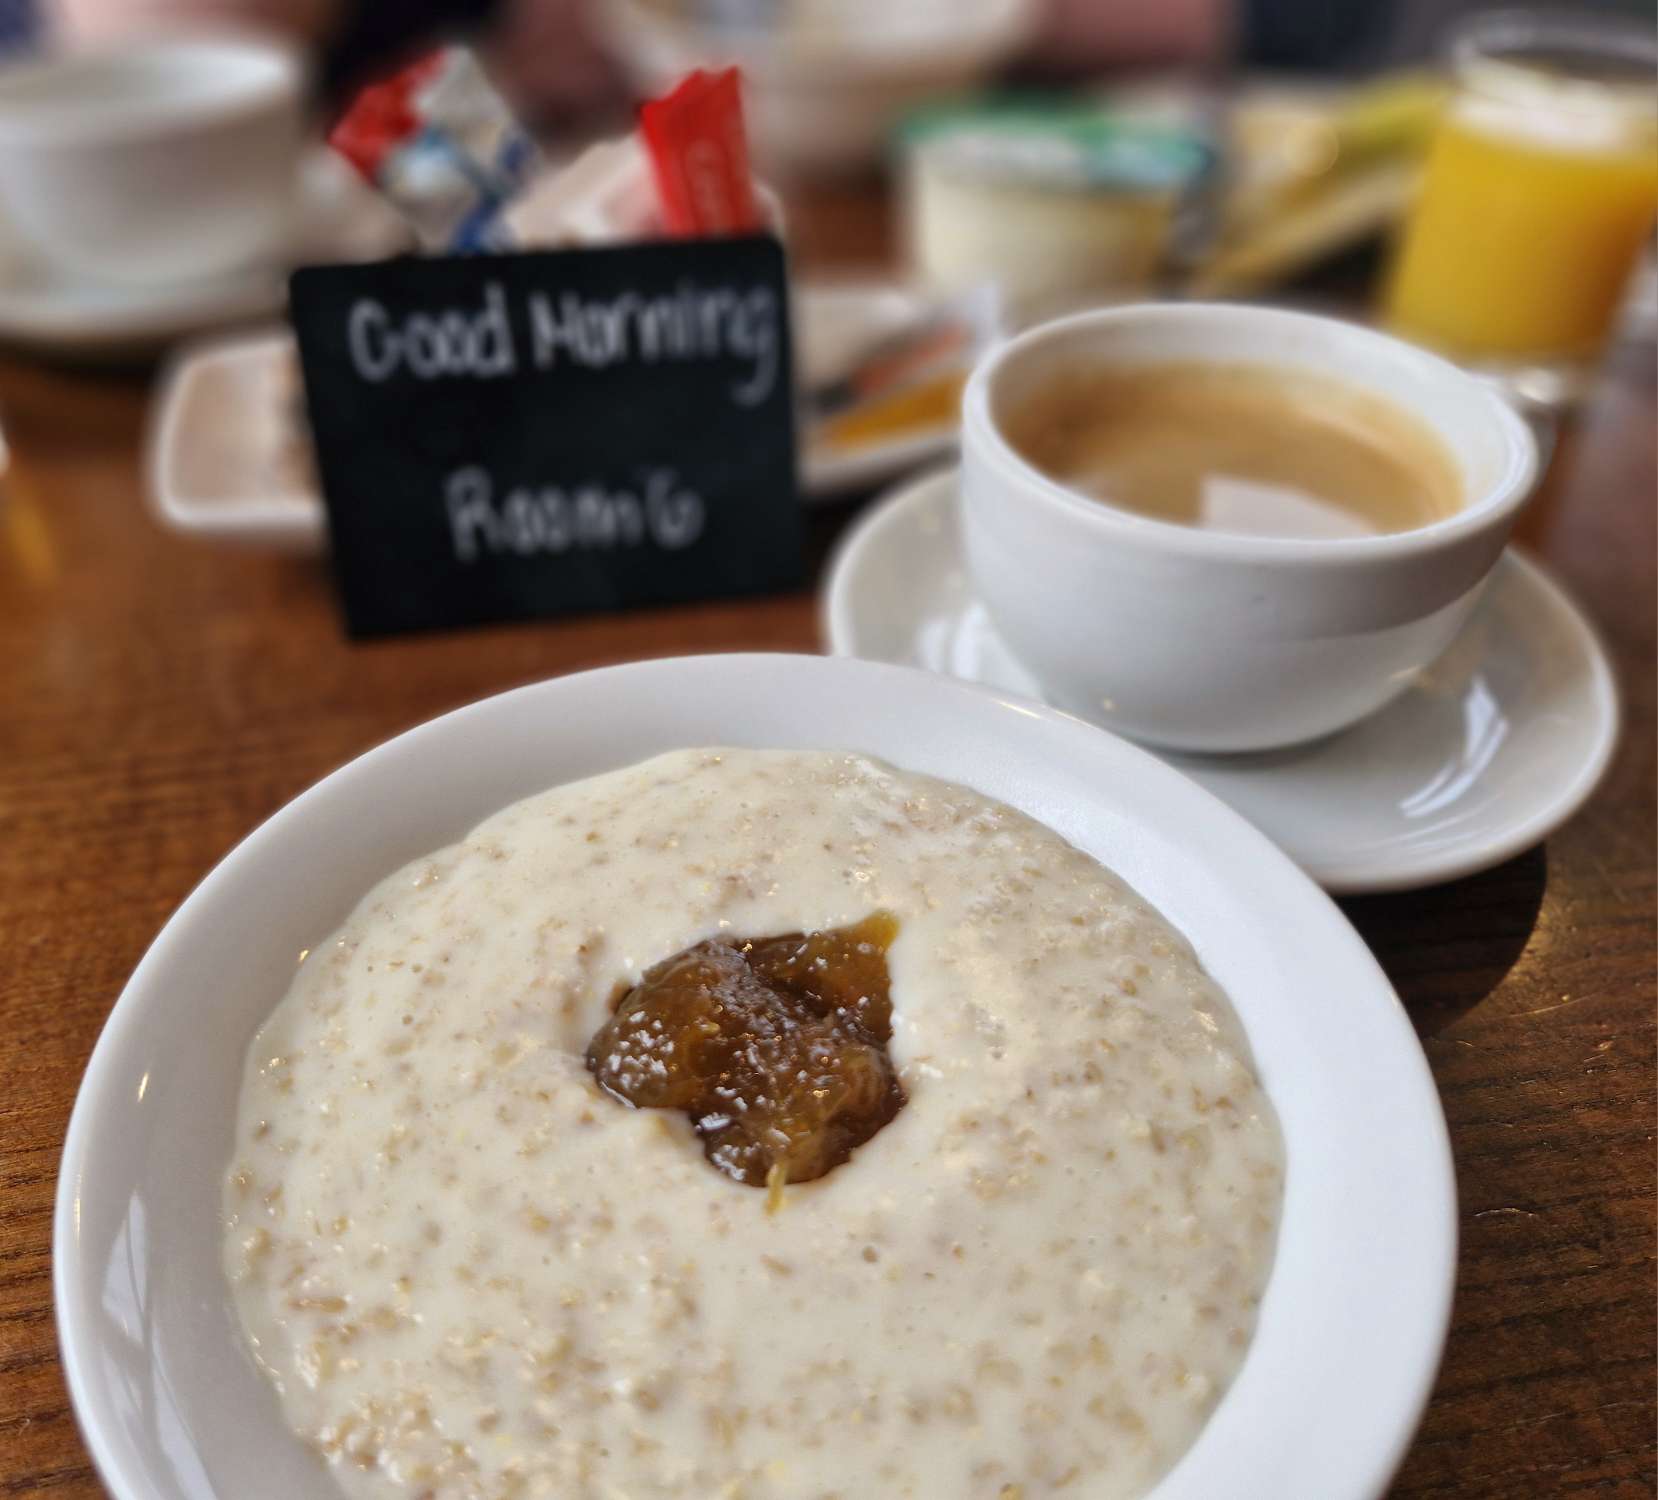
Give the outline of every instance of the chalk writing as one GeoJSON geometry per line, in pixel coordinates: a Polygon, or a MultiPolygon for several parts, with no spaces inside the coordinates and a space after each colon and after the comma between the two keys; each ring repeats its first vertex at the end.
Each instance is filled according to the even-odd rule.
{"type": "Polygon", "coordinates": [[[692,545],[703,532],[707,510],[700,496],[683,486],[672,469],[644,470],[637,490],[610,489],[596,483],[569,488],[552,485],[516,486],[497,499],[493,479],[483,468],[471,465],[452,472],[444,484],[444,498],[455,558],[469,564],[487,555],[563,554],[571,551],[612,550],[648,545],[675,552],[692,545]]]}
{"type": "MultiPolygon", "coordinates": [[[[682,280],[672,292],[646,296],[631,291],[607,298],[533,290],[524,296],[530,365],[544,371],[566,362],[585,369],[604,369],[627,361],[648,365],[736,358],[747,368],[729,387],[730,397],[743,408],[761,405],[777,386],[780,342],[778,299],[769,285],[739,290],[726,286],[704,287],[682,280]]],[[[376,297],[357,298],[347,314],[347,345],[355,371],[367,382],[381,383],[402,372],[422,382],[450,378],[503,379],[519,373],[521,362],[505,291],[499,282],[485,282],[479,307],[414,311],[395,318],[376,297]]]]}

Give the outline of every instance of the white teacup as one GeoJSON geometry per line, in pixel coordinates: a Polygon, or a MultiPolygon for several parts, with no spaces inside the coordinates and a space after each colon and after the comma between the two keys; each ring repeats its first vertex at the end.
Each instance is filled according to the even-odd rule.
{"type": "Polygon", "coordinates": [[[36,251],[74,273],[105,282],[160,284],[231,272],[282,249],[291,231],[296,164],[304,102],[304,75],[296,54],[278,43],[243,35],[168,38],[23,62],[0,70],[0,193],[6,217],[36,251]]]}
{"type": "Polygon", "coordinates": [[[1344,728],[1384,705],[1442,653],[1465,623],[1534,483],[1538,455],[1529,428],[1504,401],[1469,375],[1427,352],[1354,324],[1277,309],[1209,304],[1138,305],[1080,314],[1035,328],[992,352],[974,371],[964,397],[962,463],[965,543],[973,584],[1001,634],[1055,703],[1137,739],[1190,751],[1246,751],[1294,744],[1344,728]],[[1210,361],[1311,371],[1382,397],[1425,421],[1459,462],[1465,497],[1462,509],[1429,525],[1398,533],[1334,540],[1279,539],[1190,528],[1113,508],[1043,475],[1003,436],[1001,417],[1057,373],[1083,365],[1210,361]]]}

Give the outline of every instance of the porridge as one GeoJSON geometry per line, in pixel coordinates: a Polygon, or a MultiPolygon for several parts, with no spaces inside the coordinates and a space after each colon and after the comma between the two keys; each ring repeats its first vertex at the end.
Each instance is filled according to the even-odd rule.
{"type": "Polygon", "coordinates": [[[709,749],[677,752],[524,800],[385,880],[310,954],[249,1052],[226,1194],[226,1268],[246,1334],[295,1431],[328,1458],[352,1496],[580,1500],[1032,1500],[1052,1494],[1114,1500],[1141,1495],[1191,1443],[1243,1359],[1272,1257],[1283,1175],[1280,1136],[1231,1009],[1181,937],[1119,880],[1043,826],[980,794],[853,755],[709,749]]]}

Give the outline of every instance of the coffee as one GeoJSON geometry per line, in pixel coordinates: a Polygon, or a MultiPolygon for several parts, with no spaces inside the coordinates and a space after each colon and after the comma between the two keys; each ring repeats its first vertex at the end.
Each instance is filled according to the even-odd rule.
{"type": "Polygon", "coordinates": [[[1267,365],[1171,362],[1132,366],[1078,366],[1056,375],[1000,417],[1004,433],[1015,449],[1044,474],[1109,505],[1159,520],[1212,531],[1284,538],[1325,539],[1394,533],[1428,525],[1457,511],[1464,501],[1458,461],[1425,422],[1389,400],[1318,374],[1267,365]]]}

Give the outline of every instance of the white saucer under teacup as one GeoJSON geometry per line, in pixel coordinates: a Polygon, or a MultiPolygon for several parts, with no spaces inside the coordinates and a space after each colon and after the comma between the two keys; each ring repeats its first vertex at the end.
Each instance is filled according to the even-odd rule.
{"type": "Polygon", "coordinates": [[[302,154],[296,168],[296,221],[290,242],[246,265],[212,275],[138,284],[97,279],[58,263],[21,238],[0,214],[0,342],[68,360],[93,361],[145,358],[178,340],[278,316],[285,302],[287,269],[294,263],[381,258],[407,248],[407,230],[388,206],[327,149],[316,147],[302,154]]]}
{"type": "Polygon", "coordinates": [[[10,61],[0,69],[0,340],[75,359],[143,355],[179,337],[280,312],[288,268],[311,259],[356,259],[401,249],[408,235],[397,216],[332,153],[305,145],[306,69],[291,46],[267,34],[217,28],[198,32],[181,31],[10,61]]]}
{"type": "MultiPolygon", "coordinates": [[[[1592,630],[1571,600],[1538,567],[1510,548],[1497,568],[1475,612],[1445,655],[1387,707],[1349,729],[1311,744],[1276,751],[1210,756],[1158,752],[1261,828],[1329,891],[1347,893],[1405,889],[1444,881],[1490,867],[1535,844],[1574,813],[1597,784],[1613,749],[1618,727],[1617,695],[1607,660],[1592,630]]],[[[826,577],[823,607],[825,639],[831,653],[915,665],[1028,697],[1040,696],[1034,679],[1005,646],[969,587],[960,537],[956,471],[950,469],[904,486],[870,509],[844,539],[826,577]]]]}

